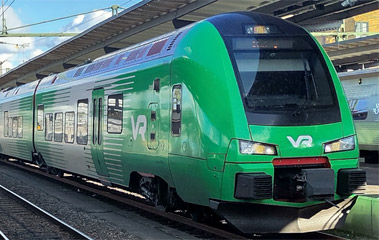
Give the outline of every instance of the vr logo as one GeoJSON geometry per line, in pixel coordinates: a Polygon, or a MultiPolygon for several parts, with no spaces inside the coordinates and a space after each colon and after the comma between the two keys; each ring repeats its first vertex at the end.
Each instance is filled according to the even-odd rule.
{"type": "Polygon", "coordinates": [[[294,140],[291,136],[287,136],[287,138],[294,147],[297,148],[301,145],[302,145],[306,147],[311,147],[312,145],[313,140],[311,136],[307,135],[300,135],[295,142],[294,140]]]}
{"type": "Polygon", "coordinates": [[[145,115],[140,115],[137,117],[137,121],[136,124],[133,116],[131,116],[132,130],[133,135],[133,139],[136,140],[138,136],[136,135],[140,134],[141,136],[143,141],[145,141],[145,135],[147,122],[146,117],[145,115]],[[139,125],[143,124],[142,125],[142,126],[139,125]]]}

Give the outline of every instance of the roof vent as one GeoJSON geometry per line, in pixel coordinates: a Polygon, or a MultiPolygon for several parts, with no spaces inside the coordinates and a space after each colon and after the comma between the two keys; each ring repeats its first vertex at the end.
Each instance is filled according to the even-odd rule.
{"type": "Polygon", "coordinates": [[[176,41],[182,33],[183,32],[179,32],[173,39],[170,43],[167,48],[167,51],[170,51],[174,45],[176,41]]]}

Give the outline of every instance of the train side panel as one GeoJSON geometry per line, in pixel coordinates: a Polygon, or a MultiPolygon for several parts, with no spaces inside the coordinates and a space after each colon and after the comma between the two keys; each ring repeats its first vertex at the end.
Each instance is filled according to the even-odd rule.
{"type": "Polygon", "coordinates": [[[43,158],[47,166],[121,185],[128,186],[130,175],[134,172],[138,172],[157,175],[173,186],[167,160],[168,146],[168,119],[170,72],[170,57],[165,57],[138,65],[74,81],[69,75],[59,75],[58,79],[44,79],[36,95],[36,116],[43,116],[39,127],[37,118],[35,129],[35,138],[36,150],[43,158]],[[112,102],[117,102],[118,111],[121,111],[122,119],[107,114],[116,114],[113,108],[112,102]],[[153,90],[153,83],[159,78],[159,90],[153,90]],[[73,130],[65,125],[73,124],[73,130]],[[102,106],[99,111],[99,100],[102,106]]]}
{"type": "Polygon", "coordinates": [[[123,73],[114,79],[113,83],[105,85],[100,81],[96,82],[95,89],[104,86],[105,102],[109,110],[109,98],[114,95],[123,94],[123,102],[122,106],[123,112],[122,125],[121,134],[117,129],[113,131],[109,113],[105,112],[103,128],[103,146],[104,160],[110,181],[119,184],[128,186],[132,173],[148,174],[157,175],[166,181],[169,185],[173,186],[167,158],[168,148],[168,132],[169,130],[168,119],[169,96],[170,92],[169,88],[170,78],[169,74],[171,57],[167,57],[144,63],[137,66],[125,69],[123,73]],[[154,90],[154,81],[159,81],[159,89],[154,90]]]}
{"type": "Polygon", "coordinates": [[[208,206],[210,198],[219,198],[221,194],[221,183],[223,179],[224,164],[230,140],[235,137],[251,139],[237,84],[230,60],[224,42],[214,26],[207,22],[203,22],[194,27],[181,42],[176,50],[172,65],[172,85],[182,84],[182,98],[183,105],[182,110],[181,131],[179,137],[171,134],[170,153],[170,166],[178,193],[185,201],[208,206]]]}
{"type": "MultiPolygon", "coordinates": [[[[81,128],[79,127],[81,143],[78,145],[78,125],[88,123],[89,117],[82,117],[78,123],[78,100],[84,100],[89,101],[91,98],[91,92],[86,89],[92,89],[93,83],[83,81],[71,82],[65,79],[63,74],[60,74],[55,81],[53,77],[43,79],[36,94],[35,110],[36,122],[34,127],[35,131],[35,141],[36,151],[39,155],[38,158],[42,158],[46,165],[52,167],[95,178],[97,177],[96,171],[91,156],[91,148],[86,144],[81,144],[88,141],[88,127],[86,132],[85,127],[81,128]],[[68,119],[73,113],[74,119],[68,119]]],[[[89,108],[87,102],[87,114],[89,108]]]]}
{"type": "Polygon", "coordinates": [[[340,73],[341,82],[343,86],[348,99],[349,104],[353,117],[359,143],[360,150],[379,151],[379,135],[377,129],[379,129],[379,103],[378,99],[379,95],[379,84],[378,70],[373,69],[373,70],[368,69],[366,70],[360,70],[352,72],[340,73]]]}
{"type": "Polygon", "coordinates": [[[35,82],[4,92],[0,101],[0,153],[9,156],[27,161],[32,161],[33,144],[32,143],[32,134],[33,116],[32,112],[33,104],[33,95],[37,82],[35,82]]]}

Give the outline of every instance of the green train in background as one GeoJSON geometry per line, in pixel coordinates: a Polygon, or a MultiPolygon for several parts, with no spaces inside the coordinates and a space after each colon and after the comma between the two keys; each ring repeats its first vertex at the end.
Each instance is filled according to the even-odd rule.
{"type": "Polygon", "coordinates": [[[379,84],[379,68],[373,68],[367,69],[339,73],[339,77],[344,88],[352,114],[357,134],[357,137],[359,142],[360,156],[365,158],[365,162],[370,163],[379,163],[379,84]]]}
{"type": "Polygon", "coordinates": [[[3,155],[34,162],[56,174],[67,172],[99,180],[105,184],[124,187],[140,193],[159,208],[167,210],[184,209],[197,221],[211,214],[218,216],[245,233],[302,232],[334,228],[342,224],[348,210],[354,202],[353,192],[359,190],[365,183],[365,172],[359,168],[357,140],[348,104],[334,68],[321,46],[304,29],[281,19],[262,14],[241,12],[218,15],[159,37],[101,57],[91,63],[14,88],[0,92],[0,150],[3,155]]]}

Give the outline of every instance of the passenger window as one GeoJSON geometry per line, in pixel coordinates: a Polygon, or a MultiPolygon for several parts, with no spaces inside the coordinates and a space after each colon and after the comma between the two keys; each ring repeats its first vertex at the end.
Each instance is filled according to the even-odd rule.
{"type": "Polygon", "coordinates": [[[13,138],[17,138],[17,133],[18,133],[17,131],[18,119],[17,117],[13,117],[12,120],[12,134],[13,138]]]}
{"type": "Polygon", "coordinates": [[[65,113],[65,129],[64,138],[66,143],[73,143],[74,141],[75,129],[74,131],[75,125],[75,113],[73,112],[69,112],[65,113]]]}
{"type": "Polygon", "coordinates": [[[37,130],[39,131],[43,131],[44,125],[44,117],[43,119],[44,113],[44,107],[43,105],[39,105],[37,108],[37,130]]]}
{"type": "Polygon", "coordinates": [[[12,117],[9,117],[8,120],[8,137],[12,137],[12,125],[13,121],[12,123],[12,117]]]}
{"type": "Polygon", "coordinates": [[[57,142],[62,142],[63,134],[63,113],[55,113],[54,120],[54,141],[57,142]]]}
{"type": "Polygon", "coordinates": [[[77,106],[77,117],[78,121],[77,126],[77,143],[82,145],[86,145],[88,141],[88,99],[82,99],[84,100],[79,100],[77,106]]]}
{"type": "Polygon", "coordinates": [[[8,111],[5,111],[4,114],[4,137],[7,137],[8,135],[8,126],[9,128],[8,124],[9,125],[8,121],[9,121],[8,115],[8,111]]]}
{"type": "Polygon", "coordinates": [[[108,118],[107,119],[107,129],[108,133],[121,133],[122,131],[123,117],[123,95],[121,94],[118,94],[114,95],[110,95],[108,98],[108,105],[107,114],[108,118]]]}
{"type": "Polygon", "coordinates": [[[45,114],[45,127],[46,125],[45,132],[45,140],[50,141],[52,141],[53,135],[53,114],[49,113],[50,114],[45,114]]]}
{"type": "Polygon", "coordinates": [[[18,134],[18,138],[22,138],[23,136],[23,117],[19,116],[21,117],[18,117],[17,131],[18,131],[17,136],[18,134]]]}
{"type": "Polygon", "coordinates": [[[173,136],[180,136],[181,134],[181,122],[182,102],[182,90],[181,85],[177,85],[173,87],[172,96],[172,110],[171,131],[173,136]]]}

